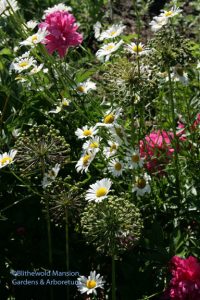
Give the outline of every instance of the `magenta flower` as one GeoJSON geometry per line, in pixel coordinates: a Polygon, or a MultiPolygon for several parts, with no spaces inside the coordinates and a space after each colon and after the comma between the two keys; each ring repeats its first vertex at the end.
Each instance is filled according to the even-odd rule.
{"type": "Polygon", "coordinates": [[[170,264],[170,270],[172,274],[173,277],[170,282],[169,287],[165,293],[165,296],[169,297],[168,298],[168,299],[179,300],[196,300],[200,299],[200,263],[195,257],[191,256],[186,259],[181,258],[177,256],[175,256],[171,259],[170,264]]]}
{"type": "Polygon", "coordinates": [[[81,44],[83,39],[82,35],[76,31],[78,29],[78,25],[75,23],[76,21],[75,17],[73,15],[66,11],[57,11],[47,15],[44,22],[40,23],[39,28],[43,28],[47,30],[49,32],[48,33],[42,43],[46,45],[47,51],[51,54],[55,51],[57,51],[60,57],[64,57],[69,47],[73,47],[77,46],[81,44]]]}
{"type": "Polygon", "coordinates": [[[172,145],[174,137],[173,133],[162,130],[157,130],[159,131],[154,131],[150,133],[151,134],[145,136],[144,140],[140,140],[140,153],[141,157],[145,158],[146,162],[145,167],[151,172],[159,172],[159,174],[162,174],[162,169],[163,171],[164,167],[169,161],[174,151],[174,149],[172,145]]]}

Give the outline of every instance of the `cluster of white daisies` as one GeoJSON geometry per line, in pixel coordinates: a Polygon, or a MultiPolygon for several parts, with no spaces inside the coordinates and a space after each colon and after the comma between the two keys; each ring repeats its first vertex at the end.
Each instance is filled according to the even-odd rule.
{"type": "MultiPolygon", "coordinates": [[[[86,125],[76,130],[75,133],[78,138],[84,140],[82,148],[82,154],[76,165],[76,172],[87,173],[91,164],[100,151],[99,157],[102,163],[105,163],[106,167],[105,172],[109,172],[114,177],[119,177],[127,170],[142,168],[143,167],[144,159],[140,157],[139,149],[128,149],[127,151],[128,145],[127,138],[122,126],[117,122],[122,113],[121,107],[116,109],[111,109],[106,111],[102,119],[102,122],[98,122],[95,126],[90,126],[86,125]],[[104,138],[100,137],[100,131],[103,137],[109,137],[104,143],[104,138]],[[125,159],[121,159],[121,158],[125,148],[125,159]],[[106,131],[101,131],[102,127],[108,130],[106,131]]],[[[113,182],[108,178],[104,178],[89,186],[90,187],[86,194],[86,200],[91,201],[100,202],[107,197],[113,182]]],[[[134,192],[139,196],[143,195],[146,193],[150,193],[150,184],[149,186],[150,177],[146,174],[144,174],[140,177],[136,177],[132,190],[134,192]]]]}
{"type": "MultiPolygon", "coordinates": [[[[95,37],[98,41],[102,41],[113,40],[112,42],[106,43],[97,51],[96,55],[98,59],[105,62],[109,60],[110,56],[118,50],[121,46],[124,43],[122,39],[118,40],[118,37],[124,32],[125,26],[121,24],[115,24],[111,26],[107,29],[102,31],[102,25],[98,21],[94,26],[94,31],[95,37]]],[[[163,10],[159,16],[154,17],[150,23],[152,31],[156,32],[169,22],[169,19],[179,14],[182,10],[174,6],[170,11],[163,10]]],[[[145,47],[142,43],[136,43],[132,42],[132,43],[124,45],[124,49],[129,52],[133,55],[142,55],[149,54],[154,49],[149,49],[145,47]]]]}
{"type": "Polygon", "coordinates": [[[175,6],[170,10],[169,11],[165,10],[162,10],[159,16],[155,16],[151,22],[150,21],[151,29],[151,30],[155,32],[159,30],[169,22],[170,18],[171,18],[179,14],[182,10],[175,6]]]}
{"type": "MultiPolygon", "coordinates": [[[[118,37],[122,34],[125,28],[125,26],[121,24],[115,24],[109,27],[108,29],[101,32],[102,25],[98,22],[94,25],[94,29],[95,37],[98,41],[109,40],[113,40],[112,42],[106,43],[97,51],[96,55],[99,60],[103,61],[105,57],[105,61],[108,61],[112,53],[116,52],[121,46],[124,42],[120,39],[118,42],[118,37]]],[[[137,44],[133,42],[124,46],[124,49],[134,55],[141,55],[149,53],[150,49],[148,49],[141,43],[137,44]]]]}

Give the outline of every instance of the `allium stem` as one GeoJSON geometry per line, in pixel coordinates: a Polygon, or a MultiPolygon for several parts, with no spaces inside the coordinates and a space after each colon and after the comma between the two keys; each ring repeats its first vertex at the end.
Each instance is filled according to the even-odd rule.
{"type": "Polygon", "coordinates": [[[115,256],[113,253],[112,258],[112,300],[116,300],[116,277],[115,262],[115,256]]]}
{"type": "Polygon", "coordinates": [[[113,19],[113,11],[112,4],[112,0],[109,0],[108,3],[109,5],[110,17],[111,22],[113,19]]]}
{"type": "Polygon", "coordinates": [[[170,107],[171,111],[172,125],[174,137],[175,146],[174,149],[174,154],[175,170],[176,188],[178,198],[180,201],[181,195],[180,189],[179,170],[179,160],[178,155],[179,141],[178,137],[176,133],[176,122],[175,117],[176,119],[175,112],[175,108],[173,90],[173,85],[171,77],[170,69],[169,65],[167,71],[168,72],[169,84],[169,89],[170,107]]]}
{"type": "MultiPolygon", "coordinates": [[[[49,261],[49,265],[51,269],[52,267],[52,247],[51,230],[50,216],[49,209],[49,201],[47,197],[45,197],[46,199],[46,204],[45,202],[46,210],[46,216],[47,228],[48,244],[48,249],[49,261]]],[[[51,285],[50,290],[50,300],[53,300],[54,299],[53,294],[53,289],[51,285]]]]}
{"type": "MultiPolygon", "coordinates": [[[[47,229],[48,245],[48,249],[49,265],[51,269],[52,267],[53,262],[52,255],[52,247],[51,230],[50,212],[49,209],[49,201],[48,197],[45,197],[45,207],[46,219],[47,229]]],[[[41,165],[42,165],[41,169],[43,177],[44,177],[45,173],[45,163],[43,158],[41,158],[41,165]]],[[[50,290],[50,300],[52,300],[54,299],[53,294],[53,290],[51,285],[50,290]]]]}
{"type": "MultiPolygon", "coordinates": [[[[68,214],[68,209],[69,208],[65,207],[65,227],[66,243],[66,269],[68,272],[69,268],[69,229],[68,214]]],[[[67,300],[71,299],[70,298],[69,290],[69,286],[67,286],[67,300]]]]}

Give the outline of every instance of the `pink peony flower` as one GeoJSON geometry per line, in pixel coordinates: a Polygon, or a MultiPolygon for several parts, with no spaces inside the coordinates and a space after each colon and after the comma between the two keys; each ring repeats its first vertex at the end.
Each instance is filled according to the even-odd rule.
{"type": "Polygon", "coordinates": [[[157,130],[159,131],[154,131],[149,134],[150,135],[145,136],[144,140],[140,140],[140,153],[141,157],[145,158],[146,162],[145,167],[151,172],[157,172],[161,173],[161,172],[164,168],[164,167],[169,161],[174,151],[174,149],[172,145],[172,141],[174,137],[173,133],[162,130],[157,130]]]}
{"type": "Polygon", "coordinates": [[[47,15],[44,21],[45,22],[40,23],[39,28],[42,28],[47,30],[49,34],[48,33],[42,42],[42,43],[46,45],[47,51],[51,54],[55,51],[57,51],[60,57],[64,57],[69,47],[72,47],[77,46],[81,44],[83,39],[82,35],[76,31],[78,29],[78,25],[75,23],[76,21],[75,17],[73,15],[66,11],[57,11],[47,15]]]}
{"type": "Polygon", "coordinates": [[[200,124],[200,113],[198,113],[196,117],[196,119],[193,124],[192,127],[193,130],[196,130],[200,124]]]}
{"type": "Polygon", "coordinates": [[[166,292],[165,295],[169,297],[169,299],[178,300],[196,300],[200,299],[200,263],[195,257],[191,256],[186,259],[181,258],[177,256],[175,256],[171,259],[170,264],[170,270],[171,272],[173,277],[170,282],[169,287],[166,292]]]}

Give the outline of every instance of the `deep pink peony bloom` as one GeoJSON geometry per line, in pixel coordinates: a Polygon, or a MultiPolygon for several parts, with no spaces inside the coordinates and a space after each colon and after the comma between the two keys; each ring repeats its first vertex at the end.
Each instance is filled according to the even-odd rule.
{"type": "Polygon", "coordinates": [[[83,39],[82,35],[76,31],[78,29],[78,25],[75,23],[76,21],[75,17],[73,15],[66,11],[57,11],[47,15],[44,22],[40,23],[39,28],[41,28],[46,29],[49,33],[41,43],[45,44],[49,54],[51,54],[55,51],[57,51],[58,52],[60,57],[64,57],[69,47],[77,46],[81,44],[83,39]]]}
{"type": "Polygon", "coordinates": [[[174,151],[174,149],[172,145],[172,141],[174,137],[173,133],[162,130],[157,130],[159,131],[154,131],[149,134],[150,135],[145,136],[144,140],[140,140],[140,153],[141,157],[145,158],[146,162],[145,167],[151,172],[157,172],[161,173],[161,172],[164,168],[164,167],[169,161],[174,151]]]}
{"type": "Polygon", "coordinates": [[[166,292],[166,296],[168,296],[170,300],[171,299],[176,300],[199,300],[200,298],[200,263],[195,257],[191,256],[186,259],[181,258],[177,256],[175,256],[171,259],[170,264],[170,270],[171,272],[173,277],[170,282],[169,287],[166,292]]]}
{"type": "Polygon", "coordinates": [[[200,113],[198,113],[196,117],[196,119],[193,124],[192,127],[193,131],[194,129],[195,131],[200,124],[200,113]]]}

